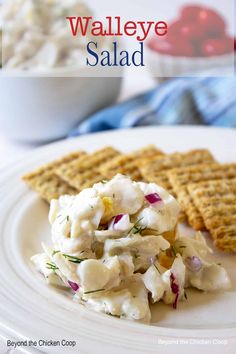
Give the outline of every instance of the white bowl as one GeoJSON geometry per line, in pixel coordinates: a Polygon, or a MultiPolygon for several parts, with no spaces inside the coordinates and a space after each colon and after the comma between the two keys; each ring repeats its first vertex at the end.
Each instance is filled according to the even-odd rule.
{"type": "Polygon", "coordinates": [[[44,76],[38,77],[27,76],[7,75],[2,72],[0,78],[0,95],[1,99],[0,110],[0,130],[9,137],[20,141],[29,142],[45,142],[65,137],[76,124],[83,120],[96,111],[110,104],[116,100],[119,94],[121,85],[121,77],[48,77],[44,76]]]}
{"type": "Polygon", "coordinates": [[[146,44],[147,62],[148,68],[153,77],[157,77],[159,81],[163,81],[169,78],[185,76],[202,76],[204,72],[214,70],[214,74],[211,76],[225,76],[230,75],[227,68],[232,67],[232,73],[233,75],[234,61],[234,54],[231,53],[224,55],[212,57],[179,57],[161,54],[151,49],[146,44]]]}

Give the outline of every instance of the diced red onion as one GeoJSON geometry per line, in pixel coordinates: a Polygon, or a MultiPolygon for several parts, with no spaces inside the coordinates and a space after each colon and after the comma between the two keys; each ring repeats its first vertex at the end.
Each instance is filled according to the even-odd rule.
{"type": "Polygon", "coordinates": [[[173,308],[176,309],[177,309],[177,305],[179,294],[180,293],[177,293],[175,299],[173,303],[173,308]]]}
{"type": "Polygon", "coordinates": [[[193,256],[191,257],[187,257],[185,261],[186,265],[189,269],[190,270],[193,272],[197,272],[201,270],[202,266],[202,262],[197,256],[193,256]]]}
{"type": "Polygon", "coordinates": [[[176,279],[173,273],[172,272],[170,276],[171,284],[171,289],[174,294],[177,294],[179,291],[179,287],[177,283],[175,283],[176,279]]]}
{"type": "Polygon", "coordinates": [[[173,308],[175,309],[177,308],[177,304],[179,295],[179,286],[176,281],[176,278],[172,272],[170,275],[170,283],[171,289],[173,293],[173,294],[177,295],[175,297],[175,299],[173,303],[173,308]]]}
{"type": "Polygon", "coordinates": [[[121,229],[126,228],[126,223],[128,228],[129,226],[129,215],[127,214],[119,214],[114,217],[113,218],[109,224],[108,227],[109,230],[117,230],[121,228],[121,229]]]}
{"type": "Polygon", "coordinates": [[[79,285],[76,283],[69,280],[68,279],[68,283],[72,290],[77,291],[79,289],[79,285]]]}
{"type": "Polygon", "coordinates": [[[116,224],[123,218],[124,214],[119,214],[115,216],[114,219],[114,226],[116,224]]]}
{"type": "Polygon", "coordinates": [[[158,193],[153,193],[151,194],[145,195],[145,199],[151,204],[156,204],[154,203],[162,202],[162,199],[158,193]]]}

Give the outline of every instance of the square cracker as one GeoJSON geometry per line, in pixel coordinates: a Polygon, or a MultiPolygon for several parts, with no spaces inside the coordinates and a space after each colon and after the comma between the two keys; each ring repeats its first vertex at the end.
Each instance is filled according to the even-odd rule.
{"type": "Polygon", "coordinates": [[[158,184],[169,191],[171,194],[175,194],[173,190],[172,186],[168,178],[167,172],[175,168],[182,167],[199,164],[203,162],[213,162],[214,160],[211,154],[208,150],[194,150],[184,153],[175,153],[158,157],[145,165],[140,167],[141,174],[144,179],[149,182],[153,182],[158,184]]]}
{"type": "Polygon", "coordinates": [[[61,179],[70,185],[70,186],[79,190],[90,187],[94,184],[104,179],[104,175],[100,172],[99,168],[106,163],[108,163],[115,157],[119,156],[120,152],[111,147],[106,147],[86,156],[82,156],[70,162],[60,165],[55,171],[56,175],[61,179]]]}
{"type": "Polygon", "coordinates": [[[188,185],[188,190],[195,204],[199,210],[204,220],[207,229],[211,234],[217,247],[225,251],[231,251],[236,252],[236,214],[235,216],[236,208],[236,178],[234,179],[224,179],[195,183],[188,185]]]}
{"type": "Polygon", "coordinates": [[[77,151],[79,152],[74,152],[67,155],[60,159],[50,163],[42,166],[36,170],[24,176],[23,175],[23,180],[45,200],[50,203],[51,199],[58,199],[62,195],[67,194],[72,195],[78,193],[78,190],[70,186],[65,182],[58,177],[55,173],[55,169],[64,164],[86,155],[84,151],[77,151]]]}
{"type": "Polygon", "coordinates": [[[128,154],[118,156],[111,161],[106,164],[101,166],[100,171],[105,178],[109,179],[113,177],[118,173],[130,176],[134,180],[138,181],[142,180],[142,176],[140,172],[139,167],[151,161],[158,156],[163,155],[163,152],[158,149],[153,145],[149,145],[141,149],[128,154]]]}
{"type": "Polygon", "coordinates": [[[231,179],[236,178],[236,164],[228,164],[222,165],[214,163],[215,164],[204,164],[193,166],[176,169],[169,171],[168,174],[169,180],[173,187],[178,200],[182,208],[185,212],[188,218],[188,222],[193,228],[197,230],[201,230],[205,229],[204,221],[198,209],[192,199],[187,188],[190,183],[195,183],[203,181],[207,181],[223,179],[231,179]]]}
{"type": "MultiPolygon", "coordinates": [[[[152,182],[156,183],[161,186],[165,189],[171,194],[176,197],[176,194],[169,180],[167,173],[171,170],[178,167],[182,166],[186,166],[199,164],[203,162],[213,162],[214,159],[208,150],[194,150],[184,153],[175,153],[158,157],[140,167],[140,171],[143,178],[145,180],[148,182],[152,182]]],[[[179,216],[179,222],[184,222],[186,219],[186,213],[182,210],[179,216]]]]}

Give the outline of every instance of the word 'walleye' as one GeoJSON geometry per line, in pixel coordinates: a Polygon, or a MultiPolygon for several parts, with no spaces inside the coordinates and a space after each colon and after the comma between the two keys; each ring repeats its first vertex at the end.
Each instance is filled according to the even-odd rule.
{"type": "Polygon", "coordinates": [[[109,16],[106,17],[106,23],[97,20],[93,21],[93,17],[89,16],[81,17],[69,16],[65,18],[69,21],[69,23],[72,35],[75,36],[79,35],[86,36],[89,30],[92,36],[113,36],[117,37],[124,36],[135,36],[138,41],[145,41],[152,30],[158,36],[165,36],[168,30],[168,26],[166,22],[162,21],[154,22],[156,21],[129,21],[122,23],[120,16],[113,17],[109,16]]]}

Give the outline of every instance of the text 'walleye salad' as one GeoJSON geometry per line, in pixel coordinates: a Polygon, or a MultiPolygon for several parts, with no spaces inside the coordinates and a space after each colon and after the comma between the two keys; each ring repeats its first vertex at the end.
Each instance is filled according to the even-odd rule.
{"type": "Polygon", "coordinates": [[[230,280],[224,268],[217,264],[208,262],[204,259],[210,250],[200,232],[193,237],[183,237],[176,231],[179,209],[177,201],[164,189],[153,183],[134,182],[128,177],[118,174],[112,180],[99,183],[75,196],[63,196],[51,202],[49,217],[53,244],[53,248],[48,248],[43,244],[44,253],[33,256],[32,260],[39,271],[43,273],[49,284],[64,285],[73,290],[75,299],[93,310],[126,319],[150,322],[151,314],[149,305],[161,300],[165,303],[177,307],[178,303],[185,295],[185,287],[193,287],[206,291],[227,290],[230,286],[230,280]]]}

